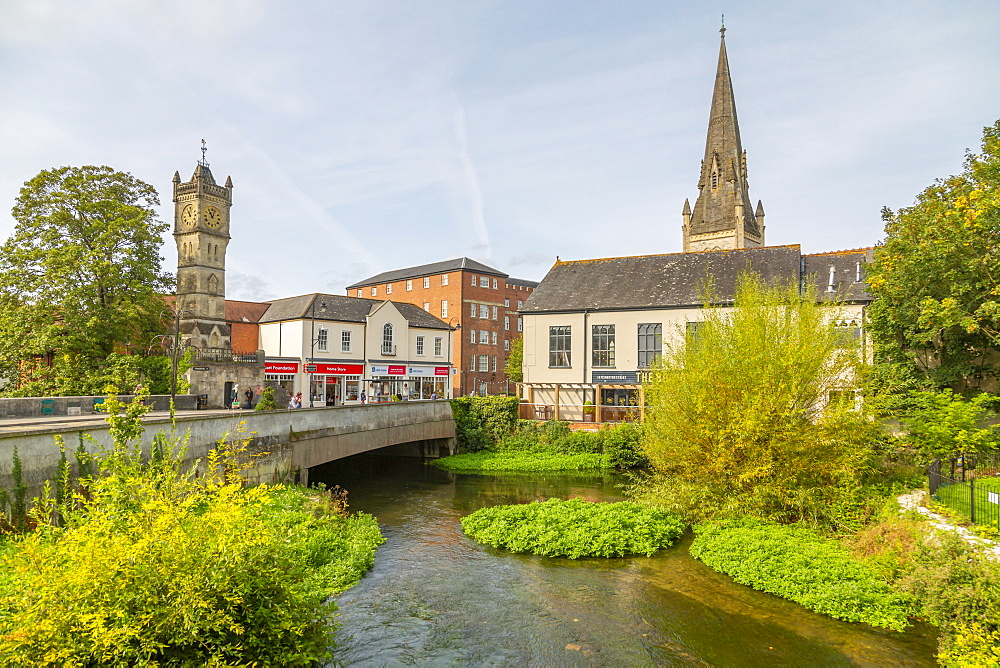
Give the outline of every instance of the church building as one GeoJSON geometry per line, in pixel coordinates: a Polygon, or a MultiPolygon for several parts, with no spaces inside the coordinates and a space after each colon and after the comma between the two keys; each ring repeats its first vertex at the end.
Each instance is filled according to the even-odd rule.
{"type": "Polygon", "coordinates": [[[680,337],[695,329],[704,318],[703,287],[710,278],[719,304],[732,302],[739,276],[750,269],[768,281],[813,287],[821,300],[840,304],[834,325],[855,337],[862,337],[866,306],[872,301],[864,281],[864,267],[871,258],[872,248],[803,255],[798,245],[765,246],[763,203],[751,204],[747,174],[747,159],[740,135],[723,28],[704,156],[698,173],[698,193],[693,209],[686,199],[682,213],[683,253],[556,262],[520,311],[524,330],[523,351],[522,418],[607,422],[641,419],[644,404],[643,381],[650,364],[662,353],[664,337],[680,337]]]}

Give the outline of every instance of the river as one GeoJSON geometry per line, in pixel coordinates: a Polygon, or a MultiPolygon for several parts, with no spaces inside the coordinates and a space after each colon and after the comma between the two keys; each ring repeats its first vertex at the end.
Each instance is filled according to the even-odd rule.
{"type": "Polygon", "coordinates": [[[449,474],[413,459],[360,455],[311,470],[309,480],[347,488],[351,510],[375,514],[387,541],[377,552],[375,566],[362,581],[339,597],[341,627],[335,652],[338,664],[352,666],[411,665],[536,666],[934,666],[934,630],[921,624],[904,634],[841,622],[806,610],[793,603],[739,585],[688,556],[690,537],[649,557],[574,560],[512,554],[476,544],[462,533],[459,519],[480,507],[554,497],[622,501],[620,474],[520,474],[481,476],[449,474]]]}

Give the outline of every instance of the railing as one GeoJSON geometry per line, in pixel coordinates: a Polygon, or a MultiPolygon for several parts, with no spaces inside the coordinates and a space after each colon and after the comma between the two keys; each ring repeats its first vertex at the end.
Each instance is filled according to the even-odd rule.
{"type": "Polygon", "coordinates": [[[563,420],[575,422],[595,422],[599,423],[618,422],[636,422],[642,420],[644,408],[640,406],[602,406],[573,404],[535,403],[522,402],[519,406],[519,415],[520,419],[545,420],[563,420]]]}
{"type": "Polygon", "coordinates": [[[392,356],[396,355],[396,346],[392,344],[386,344],[382,343],[381,354],[384,356],[392,356]]]}
{"type": "Polygon", "coordinates": [[[929,488],[932,498],[967,518],[971,523],[981,525],[995,525],[1000,528],[1000,459],[994,454],[988,455],[973,454],[954,457],[944,460],[937,459],[928,468],[929,488]]]}
{"type": "Polygon", "coordinates": [[[251,353],[238,353],[230,349],[218,348],[203,348],[196,351],[194,358],[194,362],[210,362],[232,364],[244,364],[263,365],[264,361],[264,355],[263,351],[258,351],[251,353]]]}

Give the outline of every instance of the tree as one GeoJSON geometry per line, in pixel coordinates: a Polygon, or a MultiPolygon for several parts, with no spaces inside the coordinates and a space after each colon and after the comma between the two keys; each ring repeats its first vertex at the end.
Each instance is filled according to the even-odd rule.
{"type": "Polygon", "coordinates": [[[8,393],[26,395],[99,393],[107,379],[103,372],[112,353],[145,352],[154,334],[165,331],[163,294],[172,287],[171,275],[162,271],[159,251],[167,225],[159,221],[152,207],[159,204],[156,192],[151,185],[109,167],[85,166],[45,170],[23,185],[13,209],[16,229],[0,250],[0,376],[16,384],[8,393]]]}
{"type": "Polygon", "coordinates": [[[953,456],[962,453],[995,450],[997,442],[997,426],[985,424],[997,414],[991,409],[996,397],[983,393],[967,400],[947,388],[939,392],[920,391],[912,393],[914,408],[900,420],[908,430],[908,438],[914,446],[929,458],[953,456]]]}
{"type": "Polygon", "coordinates": [[[833,326],[840,307],[817,304],[814,293],[799,294],[798,286],[771,287],[751,273],[740,278],[733,309],[706,307],[704,323],[685,341],[680,332],[672,340],[665,337],[663,359],[654,367],[647,393],[646,426],[643,447],[653,470],[646,492],[653,501],[686,514],[692,521],[748,515],[775,521],[810,521],[836,525],[849,522],[859,498],[859,483],[873,468],[872,444],[878,441],[879,429],[857,403],[854,387],[862,361],[855,341],[844,338],[833,326]]]}
{"type": "Polygon", "coordinates": [[[938,386],[981,387],[985,378],[996,377],[996,352],[1000,338],[1000,121],[984,129],[981,154],[967,154],[962,173],[934,183],[919,195],[914,205],[895,212],[884,208],[886,238],[876,249],[874,262],[868,269],[867,282],[876,298],[870,309],[868,327],[880,359],[905,367],[911,374],[928,379],[938,386]]]}
{"type": "Polygon", "coordinates": [[[508,378],[512,381],[518,383],[523,382],[523,334],[512,341],[511,348],[505,362],[504,371],[508,378]]]}

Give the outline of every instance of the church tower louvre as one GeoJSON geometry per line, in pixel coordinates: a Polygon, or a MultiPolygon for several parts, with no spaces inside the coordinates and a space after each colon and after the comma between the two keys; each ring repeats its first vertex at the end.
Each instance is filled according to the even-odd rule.
{"type": "Polygon", "coordinates": [[[202,156],[190,180],[182,183],[178,172],[173,176],[173,200],[175,207],[174,235],[178,256],[177,283],[177,306],[181,315],[181,340],[196,348],[231,350],[231,334],[225,318],[225,275],[226,251],[230,238],[230,211],[232,204],[232,179],[228,177],[224,187],[217,184],[205,159],[205,149],[203,141],[202,156]]]}
{"type": "Polygon", "coordinates": [[[699,193],[693,208],[685,201],[683,212],[683,252],[749,248],[764,246],[763,206],[759,201],[755,212],[749,196],[747,176],[746,155],[741,142],[725,41],[726,27],[721,28],[721,43],[704,157],[702,161],[698,184],[699,193]]]}

